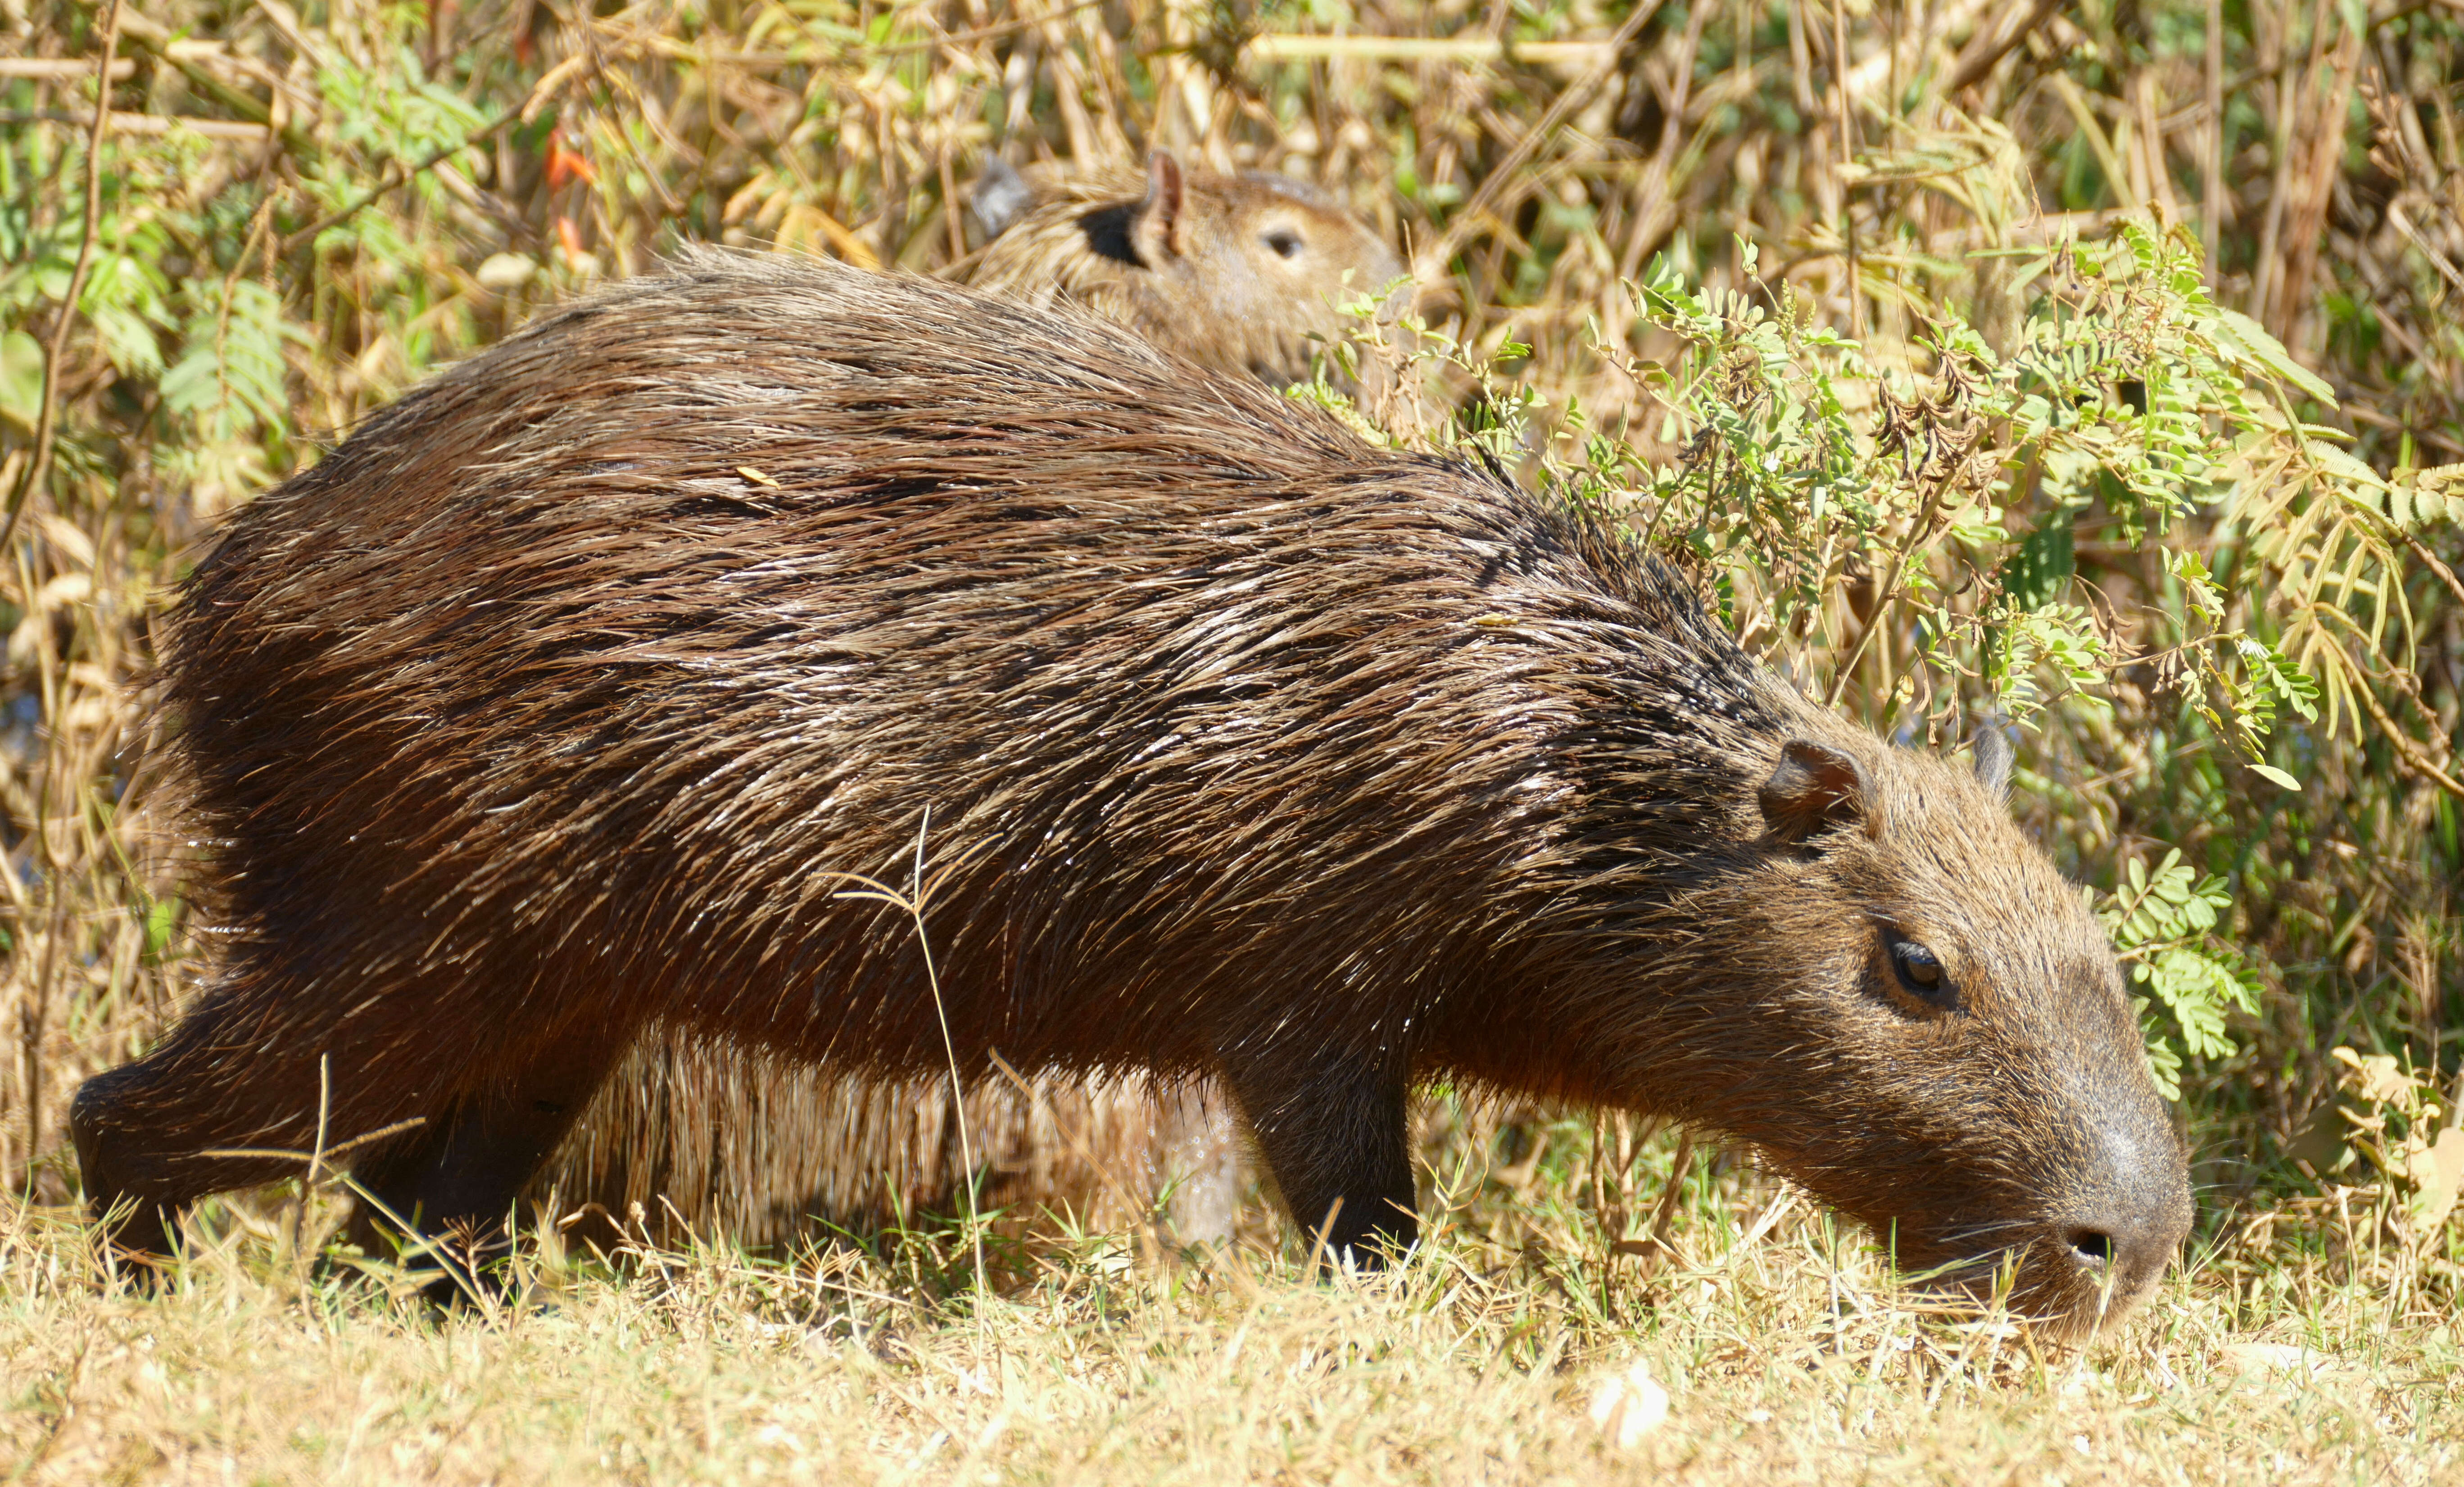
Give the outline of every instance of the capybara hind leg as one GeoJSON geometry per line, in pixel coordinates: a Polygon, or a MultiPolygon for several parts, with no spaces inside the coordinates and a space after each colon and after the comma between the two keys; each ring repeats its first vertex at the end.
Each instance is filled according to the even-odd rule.
{"type": "Polygon", "coordinates": [[[381,1234],[398,1237],[406,1225],[418,1236],[442,1242],[457,1261],[500,1255],[511,1243],[505,1221],[518,1195],[560,1143],[613,1067],[623,1045],[604,1040],[560,1040],[519,1071],[492,1079],[451,1119],[394,1144],[365,1163],[354,1173],[375,1203],[363,1199],[352,1217],[347,1236],[368,1253],[378,1253],[381,1234]]]}
{"type": "Polygon", "coordinates": [[[85,1080],[73,1100],[70,1122],[89,1209],[96,1219],[113,1224],[110,1244],[121,1258],[150,1263],[169,1254],[171,1230],[179,1212],[203,1194],[269,1183],[298,1171],[299,1162],[284,1154],[312,1137],[319,1089],[315,1060],[268,1055],[243,1060],[221,1055],[215,1005],[209,1001],[146,1057],[85,1080]]]}
{"type": "Polygon", "coordinates": [[[342,1007],[313,983],[249,969],[209,991],[157,1049],[136,1062],[87,1080],[73,1104],[72,1121],[90,1207],[99,1218],[134,1206],[116,1236],[118,1249],[138,1258],[162,1255],[178,1210],[201,1196],[302,1175],[322,1130],[326,1151],[350,1151],[355,1142],[413,1119],[438,1120],[465,1103],[496,1032],[478,1016],[463,1016],[451,1042],[408,1023],[425,1018],[454,1026],[434,998],[375,997],[342,1007]]]}
{"type": "Polygon", "coordinates": [[[71,1107],[70,1123],[90,1210],[97,1222],[109,1225],[109,1247],[121,1259],[148,1262],[169,1254],[171,1226],[179,1210],[205,1189],[201,1185],[166,1181],[160,1144],[144,1141],[143,1131],[121,1118],[131,1087],[144,1084],[147,1071],[141,1061],[89,1078],[79,1088],[71,1107]]]}
{"type": "Polygon", "coordinates": [[[1314,1246],[1322,1235],[1326,1261],[1375,1267],[1388,1248],[1406,1249],[1417,1239],[1418,1226],[1407,1126],[1407,1084],[1400,1073],[1369,1059],[1249,1056],[1226,1060],[1225,1076],[1254,1131],[1259,1146],[1294,1222],[1314,1246]]]}

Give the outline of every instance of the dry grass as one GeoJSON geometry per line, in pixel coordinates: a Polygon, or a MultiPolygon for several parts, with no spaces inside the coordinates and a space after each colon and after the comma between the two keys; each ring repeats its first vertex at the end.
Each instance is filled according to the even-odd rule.
{"type": "Polygon", "coordinates": [[[95,1292],[81,1227],[20,1211],[0,1225],[0,1460],[28,1481],[501,1482],[834,1480],[1216,1482],[1589,1481],[2435,1482],[2464,1472],[2464,1361],[2444,1301],[2390,1313],[2389,1261],[2273,1238],[2185,1267],[2123,1339],[2077,1354],[2043,1351],[2015,1324],[1956,1314],[1893,1281],[1874,1250],[1759,1176],[1735,1171],[1689,1184],[1664,1267],[1603,1255],[1595,1233],[1548,1197],[1527,1208],[1493,1179],[1396,1279],[1307,1284],[1295,1254],[1254,1235],[1204,1262],[1135,1257],[1107,1236],[1058,1237],[1013,1256],[1014,1277],[980,1303],[966,1287],[962,1235],[917,1236],[887,1254],[842,1251],[773,1265],[722,1250],[635,1255],[624,1276],[542,1252],[524,1265],[525,1298],[436,1319],[385,1281],[308,1279],[286,1249],[288,1223],[226,1209],[162,1298],[95,1292]],[[1639,1363],[1668,1391],[1667,1421],[1625,1448],[1594,1421],[1595,1394],[1639,1363]]]}

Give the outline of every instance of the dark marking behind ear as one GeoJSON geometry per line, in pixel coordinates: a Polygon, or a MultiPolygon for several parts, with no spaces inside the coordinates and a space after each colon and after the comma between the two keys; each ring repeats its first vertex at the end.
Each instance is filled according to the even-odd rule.
{"type": "Polygon", "coordinates": [[[1995,799],[2007,799],[2013,750],[1998,718],[1989,718],[1979,725],[1974,737],[1975,770],[1979,781],[1995,799]]]}
{"type": "Polygon", "coordinates": [[[1100,256],[1139,268],[1150,266],[1140,257],[1133,236],[1140,203],[1124,201],[1093,209],[1079,216],[1079,224],[1090,251],[1100,256]]]}
{"type": "Polygon", "coordinates": [[[1843,748],[1809,741],[1793,740],[1784,744],[1778,766],[1758,792],[1758,803],[1771,835],[1784,842],[1799,842],[1827,828],[1861,822],[1869,837],[1881,835],[1881,816],[1870,780],[1859,762],[1843,748]]]}

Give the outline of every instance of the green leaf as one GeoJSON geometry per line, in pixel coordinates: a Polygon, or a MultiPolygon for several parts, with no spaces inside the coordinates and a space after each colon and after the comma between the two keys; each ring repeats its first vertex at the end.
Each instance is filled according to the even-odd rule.
{"type": "Polygon", "coordinates": [[[2277,767],[2262,764],[2253,764],[2249,767],[2256,774],[2284,789],[2297,792],[2302,789],[2300,782],[2292,775],[2277,767]]]}
{"type": "Polygon", "coordinates": [[[2005,591],[2016,607],[2034,611],[2065,594],[2076,571],[2073,513],[2065,509],[2056,511],[2023,539],[2002,566],[2001,576],[2005,591]]]}
{"type": "Polygon", "coordinates": [[[22,331],[11,331],[0,337],[0,412],[31,430],[39,422],[44,356],[43,349],[33,337],[22,331]]]}
{"type": "Polygon", "coordinates": [[[2255,321],[2239,311],[2219,307],[2213,311],[2219,329],[2227,333],[2236,345],[2271,372],[2297,387],[2312,398],[2332,408],[2338,405],[2329,385],[2294,360],[2287,349],[2255,321]]]}
{"type": "Polygon", "coordinates": [[[2169,1101],[2180,1099],[2179,1078],[2182,1067],[2181,1054],[2165,1033],[2160,1020],[2153,1015],[2150,1001],[2144,997],[2133,997],[2133,1009],[2139,1013],[2151,1079],[2162,1096],[2169,1101]]]}
{"type": "Polygon", "coordinates": [[[180,901],[172,897],[155,899],[145,917],[143,956],[150,963],[159,962],[169,943],[177,922],[180,901]]]}
{"type": "Polygon", "coordinates": [[[2305,451],[2327,471],[2370,490],[2386,490],[2387,482],[2369,466],[2349,452],[2337,445],[2317,439],[2305,439],[2304,444],[2305,451]]]}

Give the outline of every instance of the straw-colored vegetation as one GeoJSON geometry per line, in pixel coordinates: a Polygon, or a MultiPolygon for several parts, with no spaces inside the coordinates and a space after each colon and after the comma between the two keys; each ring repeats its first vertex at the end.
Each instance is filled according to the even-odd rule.
{"type": "Polygon", "coordinates": [[[0,1471],[35,1480],[654,1480],[785,1476],[1151,1479],[2453,1480],[2464,1466],[2459,1256],[2459,692],[2464,680],[2464,13],[2450,0],[2024,5],[1846,0],[1826,5],[979,0],[670,3],[0,0],[0,1471]],[[438,366],[685,236],[958,273],[974,249],[962,194],[985,155],[1117,163],[1153,144],[1324,183],[1408,249],[1429,331],[1364,413],[1372,436],[1486,448],[1528,480],[1624,507],[1775,666],[1911,744],[1949,744],[1995,712],[2021,725],[2017,808],[2104,910],[2146,996],[2151,1056],[2179,1089],[2203,1210],[2186,1262],[2128,1336],[2074,1355],[1892,1284],[1880,1255],[1731,1153],[1671,1183],[1674,1134],[1433,1097],[1424,1184],[1439,1231],[1397,1280],[1321,1288],[1263,1210],[1228,1254],[1176,1259],[1118,1233],[994,1241],[988,1295],[957,1227],[773,1263],[732,1253],[526,1256],[518,1298],[444,1319],[307,1264],[333,1191],[209,1205],[187,1266],[161,1298],[96,1289],[61,1120],[76,1081],[142,1049],[210,961],[149,747],[164,727],[142,692],[164,600],[215,522],[438,366]],[[1639,1364],[1670,1398],[1649,1432],[1639,1364]]]}
{"type": "MultiPolygon", "coordinates": [[[[0,1340],[12,1394],[0,1443],[40,1481],[1041,1480],[1134,1483],[1475,1481],[2438,1482],[2464,1469],[2464,1371],[2453,1327],[2389,1303],[2420,1271],[2328,1217],[2332,1259],[2260,1239],[2207,1251],[2154,1301],[2127,1342],[2080,1355],[2047,1354],[2012,1323],[1943,1313],[1930,1298],[1895,1287],[1872,1250],[1771,1185],[1734,1172],[1689,1183],[1661,1265],[1605,1254],[1578,1168],[1551,1183],[1495,1178],[1394,1281],[1311,1286],[1290,1254],[1252,1240],[1205,1265],[1158,1264],[1117,1237],[1058,1235],[1018,1254],[1015,1276],[978,1301],[962,1235],[912,1235],[892,1256],[842,1253],[771,1265],[721,1250],[650,1255],[626,1279],[533,1256],[526,1299],[441,1320],[371,1285],[302,1278],[284,1221],[233,1220],[164,1299],[93,1294],[83,1234],[60,1219],[20,1218],[0,1238],[0,1340]]],[[[1663,1144],[1608,1194],[1648,1208],[1668,1167],[1663,1144]]],[[[1479,1186],[1448,1167],[1458,1198],[1479,1186]]]]}

